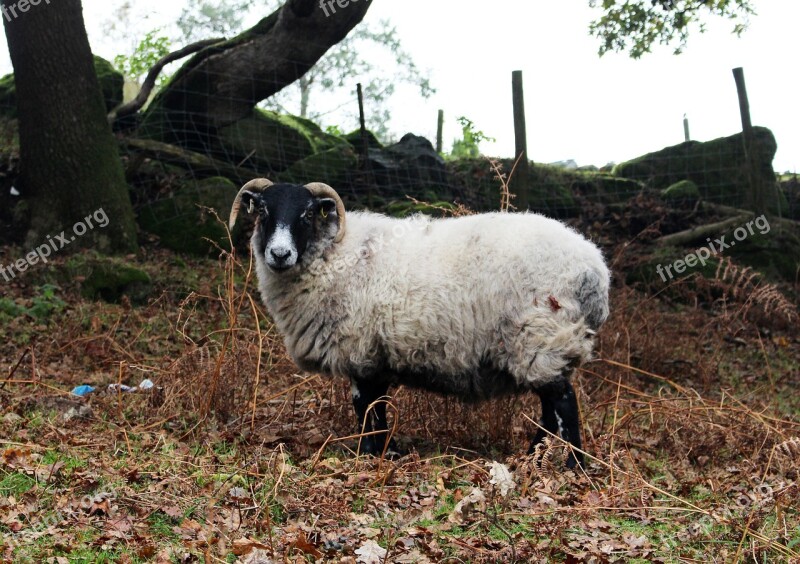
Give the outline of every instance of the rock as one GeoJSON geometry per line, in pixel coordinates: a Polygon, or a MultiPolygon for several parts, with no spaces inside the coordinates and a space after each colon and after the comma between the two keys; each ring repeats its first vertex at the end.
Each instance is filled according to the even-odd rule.
{"type": "Polygon", "coordinates": [[[782,279],[792,284],[797,282],[797,277],[800,272],[800,223],[785,221],[778,225],[773,222],[768,231],[763,233],[756,228],[754,234],[736,242],[725,254],[738,263],[754,268],[771,280],[782,279]]]}
{"type": "Polygon", "coordinates": [[[65,423],[75,420],[85,420],[93,417],[93,412],[90,406],[84,400],[77,398],[71,398],[60,396],[42,396],[44,397],[25,398],[20,405],[25,411],[36,411],[46,414],[57,414],[60,419],[65,423]]]}
{"type": "MultiPolygon", "coordinates": [[[[124,76],[115,69],[111,63],[104,59],[95,55],[94,60],[95,71],[102,91],[107,111],[111,110],[121,103],[123,99],[124,76]]],[[[16,91],[13,73],[0,78],[0,116],[11,118],[17,118],[16,91]]]]}
{"type": "Polygon", "coordinates": [[[116,70],[110,62],[98,56],[94,55],[94,65],[96,74],[102,90],[107,111],[111,111],[122,103],[124,86],[125,82],[123,74],[116,70]]]}
{"type": "MultiPolygon", "coordinates": [[[[654,152],[615,166],[612,172],[615,176],[643,181],[655,188],[662,190],[682,180],[690,180],[696,184],[702,196],[706,200],[735,207],[745,207],[748,200],[749,181],[744,166],[745,162],[742,133],[706,142],[689,141],[654,152]]],[[[755,181],[759,183],[767,193],[766,198],[768,209],[785,214],[787,205],[785,197],[776,187],[776,178],[771,164],[778,146],[770,129],[754,126],[754,148],[753,152],[755,181]]]]}
{"type": "MultiPolygon", "coordinates": [[[[350,143],[355,148],[360,152],[363,145],[363,143],[360,130],[355,130],[343,136],[343,139],[350,143]]],[[[367,132],[367,145],[370,150],[379,150],[384,148],[384,146],[377,138],[374,133],[368,130],[367,132]]]]}
{"type": "Polygon", "coordinates": [[[702,263],[698,261],[694,266],[686,268],[681,274],[674,271],[671,279],[665,267],[679,260],[684,260],[691,255],[697,255],[698,248],[705,246],[701,240],[696,246],[678,247],[669,246],[656,248],[648,259],[627,271],[626,280],[629,285],[638,283],[651,288],[663,288],[666,283],[696,274],[711,279],[715,278],[720,261],[729,258],[742,267],[750,267],[762,274],[768,280],[784,280],[794,284],[800,265],[800,225],[785,221],[778,225],[761,228],[766,220],[758,218],[755,224],[753,234],[736,240],[733,229],[719,235],[725,235],[726,241],[730,246],[721,253],[714,253],[702,263]],[[658,270],[660,264],[662,269],[658,270]]]}
{"type": "MultiPolygon", "coordinates": [[[[530,163],[529,181],[530,201],[531,209],[556,217],[573,217],[579,213],[580,207],[576,197],[582,196],[590,200],[605,203],[612,203],[624,201],[638,194],[645,188],[640,181],[621,178],[602,172],[576,171],[549,165],[530,163]]],[[[455,179],[455,183],[461,187],[458,191],[460,199],[476,211],[497,210],[500,204],[500,182],[486,159],[467,159],[447,163],[455,179]]],[[[500,159],[503,174],[508,176],[513,169],[514,159],[500,159]]]]}
{"type": "Polygon", "coordinates": [[[318,181],[335,186],[346,179],[348,174],[356,170],[358,166],[358,159],[354,149],[347,145],[330,149],[310,156],[291,165],[289,169],[277,176],[280,181],[302,184],[318,181]]]}
{"type": "Polygon", "coordinates": [[[400,218],[415,214],[420,213],[436,217],[445,217],[450,215],[450,212],[456,212],[458,207],[451,202],[441,201],[434,201],[432,198],[429,203],[420,202],[416,203],[410,200],[400,200],[389,203],[386,207],[386,214],[391,216],[400,218]]]}
{"type": "Polygon", "coordinates": [[[17,118],[16,95],[16,90],[14,78],[14,73],[8,74],[0,78],[0,116],[11,118],[17,118]]]}
{"type": "Polygon", "coordinates": [[[139,304],[145,303],[152,290],[151,277],[144,271],[127,263],[121,259],[94,255],[79,254],[72,257],[67,261],[64,275],[68,281],[80,280],[81,293],[85,298],[92,299],[99,298],[112,303],[119,302],[124,295],[133,303],[139,304]]]}
{"type": "Polygon", "coordinates": [[[338,147],[350,146],[347,141],[326,133],[318,126],[309,120],[295,116],[281,114],[256,108],[250,116],[218,130],[218,140],[228,160],[254,164],[261,170],[281,171],[287,169],[291,164],[309,157],[314,154],[338,147]]]}
{"type": "Polygon", "coordinates": [[[408,133],[402,137],[399,142],[381,149],[370,150],[367,166],[378,186],[396,196],[410,195],[418,197],[423,190],[434,189],[441,199],[447,199],[447,195],[440,190],[450,191],[450,178],[444,160],[435,150],[430,141],[423,137],[408,133]]]}
{"type": "Polygon", "coordinates": [[[3,418],[4,422],[10,425],[15,425],[20,422],[24,421],[24,418],[17,414],[13,412],[8,412],[3,418]]]}
{"type": "Polygon", "coordinates": [[[213,253],[217,249],[207,239],[215,242],[224,248],[228,247],[226,225],[205,208],[212,208],[222,220],[227,217],[239,187],[225,177],[212,177],[203,180],[190,182],[178,188],[169,197],[147,204],[138,211],[138,223],[143,230],[158,236],[162,245],[175,251],[203,256],[213,253]]]}
{"type": "Polygon", "coordinates": [[[697,202],[701,198],[701,194],[697,185],[690,180],[683,180],[671,185],[661,192],[662,198],[666,201],[676,205],[680,205],[697,202]]]}
{"type": "Polygon", "coordinates": [[[780,182],[780,187],[788,202],[788,212],[786,217],[800,222],[800,182],[798,179],[798,175],[796,174],[786,174],[781,177],[780,182]]]}

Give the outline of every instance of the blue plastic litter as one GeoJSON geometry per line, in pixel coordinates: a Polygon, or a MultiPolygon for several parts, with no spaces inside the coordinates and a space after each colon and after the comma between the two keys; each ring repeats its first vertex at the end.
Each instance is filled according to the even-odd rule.
{"type": "Polygon", "coordinates": [[[89,385],[82,385],[74,388],[71,393],[77,396],[85,396],[95,391],[95,388],[89,385]]]}
{"type": "MultiPolygon", "coordinates": [[[[150,379],[145,379],[137,386],[130,386],[122,384],[118,384],[114,383],[107,386],[107,390],[110,392],[124,392],[129,393],[148,390],[154,388],[154,384],[150,379]]],[[[96,391],[96,389],[89,385],[82,385],[74,388],[71,393],[74,395],[82,397],[87,395],[96,391]]]]}

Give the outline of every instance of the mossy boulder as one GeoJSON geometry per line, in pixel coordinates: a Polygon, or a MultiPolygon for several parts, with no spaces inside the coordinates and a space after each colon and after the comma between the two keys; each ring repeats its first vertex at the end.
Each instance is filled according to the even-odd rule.
{"type": "Polygon", "coordinates": [[[111,111],[123,102],[123,94],[125,82],[123,74],[116,70],[110,62],[98,56],[94,55],[94,65],[98,80],[100,84],[107,110],[111,111]]]}
{"type": "Polygon", "coordinates": [[[400,201],[394,201],[386,205],[386,213],[391,216],[401,218],[418,213],[421,213],[435,217],[445,217],[449,216],[458,209],[456,205],[451,202],[442,201],[416,202],[409,200],[402,200],[400,201]]]}
{"type": "Polygon", "coordinates": [[[256,108],[249,116],[219,129],[217,135],[223,151],[233,159],[253,163],[260,169],[270,171],[281,171],[287,169],[293,163],[305,159],[314,154],[338,147],[350,146],[347,141],[326,133],[318,126],[309,120],[295,116],[281,114],[256,108]]]}
{"type": "MultiPolygon", "coordinates": [[[[116,70],[110,62],[95,55],[94,60],[95,71],[102,91],[107,111],[111,110],[121,103],[123,99],[124,76],[116,70]]],[[[13,73],[0,78],[0,116],[12,118],[17,118],[17,104],[15,80],[13,73]]]]}
{"type": "Polygon", "coordinates": [[[697,273],[706,278],[714,278],[720,261],[729,258],[739,265],[751,267],[769,280],[783,280],[794,284],[800,271],[800,224],[788,221],[774,220],[760,217],[754,219],[750,229],[746,227],[748,222],[723,234],[727,248],[720,249],[714,236],[713,249],[702,239],[696,242],[696,246],[678,247],[655,247],[650,258],[627,272],[626,279],[629,284],[640,283],[648,287],[656,287],[697,273]],[[679,260],[686,262],[686,267],[679,267],[679,273],[673,265],[679,260]],[[703,260],[698,259],[702,255],[711,255],[703,260]],[[697,252],[701,248],[706,248],[705,252],[697,252]]]}
{"type": "Polygon", "coordinates": [[[370,149],[366,165],[371,183],[377,186],[380,194],[396,198],[409,195],[420,199],[424,192],[431,190],[442,200],[452,199],[452,180],[444,160],[435,150],[430,141],[424,137],[408,133],[395,144],[380,149],[376,148],[370,149]]]}
{"type": "MultiPolygon", "coordinates": [[[[343,139],[350,143],[354,147],[360,151],[363,145],[363,140],[361,135],[361,131],[357,129],[343,136],[343,139]]],[[[367,138],[367,145],[369,150],[379,150],[384,148],[384,146],[377,138],[373,132],[367,130],[366,134],[367,138]]]]}
{"type": "Polygon", "coordinates": [[[16,87],[14,77],[14,73],[8,74],[0,78],[0,116],[8,118],[17,118],[16,87]]]}
{"type": "Polygon", "coordinates": [[[216,251],[215,243],[223,248],[227,248],[227,233],[224,222],[230,212],[231,206],[239,188],[231,181],[222,177],[213,177],[198,181],[190,182],[176,189],[169,197],[150,203],[139,210],[138,219],[139,226],[145,231],[158,236],[162,245],[175,251],[194,255],[205,256],[216,251]],[[207,208],[214,210],[220,218],[215,217],[207,208]]]}
{"type": "Polygon", "coordinates": [[[796,173],[794,174],[783,174],[779,180],[781,189],[788,202],[788,212],[786,217],[800,222],[800,179],[796,173]]]}
{"type": "MultiPolygon", "coordinates": [[[[529,176],[529,198],[531,209],[556,217],[572,217],[578,214],[580,210],[579,197],[610,204],[625,201],[642,192],[644,185],[639,181],[621,178],[602,172],[568,170],[558,166],[530,163],[529,176]]],[[[486,159],[465,159],[449,162],[448,167],[455,178],[456,185],[461,186],[459,198],[477,211],[493,210],[499,208],[501,184],[494,171],[486,159]]],[[[507,175],[513,170],[514,162],[511,158],[499,160],[503,174],[507,175]]]]}
{"type": "Polygon", "coordinates": [[[691,249],[669,246],[654,248],[652,254],[646,259],[627,271],[625,275],[627,284],[632,285],[640,284],[647,288],[659,289],[672,282],[698,274],[704,278],[714,278],[721,257],[716,255],[702,261],[690,258],[696,252],[691,249]],[[681,261],[685,264],[676,269],[674,265],[677,261],[681,261]]]}
{"type": "MultiPolygon", "coordinates": [[[[682,180],[690,180],[696,184],[703,199],[736,207],[746,207],[751,183],[745,164],[743,133],[704,142],[689,141],[654,152],[615,166],[612,172],[615,176],[643,181],[660,191],[682,180]]],[[[770,211],[785,213],[787,206],[785,196],[778,190],[772,164],[777,148],[777,143],[771,131],[763,127],[753,127],[754,145],[752,150],[754,183],[765,191],[765,200],[770,211]]]]}
{"type": "MultiPolygon", "coordinates": [[[[768,228],[758,229],[758,227],[765,226],[767,219],[760,218],[753,235],[749,234],[744,239],[732,241],[736,243],[724,253],[738,263],[751,267],[773,280],[782,279],[791,283],[796,283],[800,274],[800,225],[796,222],[772,220],[768,228]]],[[[731,240],[733,236],[729,236],[727,240],[731,240]]]]}
{"type": "Polygon", "coordinates": [[[90,254],[81,254],[70,258],[66,264],[64,273],[67,280],[79,280],[82,295],[88,299],[101,299],[114,303],[119,302],[124,295],[133,303],[141,304],[146,302],[152,291],[151,279],[148,273],[120,259],[90,254]]]}
{"type": "Polygon", "coordinates": [[[682,180],[671,185],[662,191],[661,195],[664,200],[675,205],[680,205],[688,203],[693,203],[697,201],[701,198],[701,194],[697,185],[690,180],[682,180]]]}
{"type": "Polygon", "coordinates": [[[285,172],[278,174],[278,179],[282,181],[302,184],[319,181],[335,186],[341,181],[347,178],[348,174],[356,171],[358,164],[358,159],[354,149],[348,145],[344,145],[314,154],[293,164],[285,172]]]}

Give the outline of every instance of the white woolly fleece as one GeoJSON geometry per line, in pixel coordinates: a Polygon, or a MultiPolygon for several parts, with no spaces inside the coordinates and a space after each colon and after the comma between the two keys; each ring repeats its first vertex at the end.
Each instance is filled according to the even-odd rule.
{"type": "Polygon", "coordinates": [[[424,374],[432,389],[468,396],[486,392],[485,367],[512,374],[517,387],[535,388],[563,377],[566,369],[591,357],[594,331],[608,316],[609,272],[598,248],[562,223],[537,214],[493,213],[444,219],[417,216],[400,220],[373,213],[357,212],[347,214],[346,234],[339,244],[312,245],[297,266],[283,273],[269,270],[262,255],[256,257],[261,296],[285,339],[288,350],[301,368],[337,375],[366,377],[381,372],[424,374]]]}

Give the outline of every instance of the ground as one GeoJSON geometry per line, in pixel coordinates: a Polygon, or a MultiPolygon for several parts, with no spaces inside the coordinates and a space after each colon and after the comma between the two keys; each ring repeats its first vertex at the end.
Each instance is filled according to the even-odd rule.
{"type": "MultiPolygon", "coordinates": [[[[615,274],[611,318],[599,333],[596,360],[583,367],[574,380],[582,411],[587,466],[576,472],[563,470],[564,446],[548,440],[533,455],[524,455],[539,409],[535,396],[470,405],[402,388],[392,398],[396,437],[410,454],[395,461],[356,456],[357,434],[346,382],[296,372],[256,297],[247,257],[189,260],[151,246],[126,261],[150,274],[153,293],[145,305],[111,304],[80,297],[81,277],[67,280],[54,274],[66,267],[67,256],[33,268],[4,286],[0,306],[0,559],[9,562],[624,562],[786,562],[800,559],[800,496],[797,465],[800,454],[800,342],[791,313],[725,285],[681,280],[654,292],[625,284],[633,246],[616,245],[605,248],[615,274]],[[106,389],[109,384],[137,385],[147,377],[155,388],[123,393],[106,389]],[[83,399],[69,394],[73,388],[86,383],[98,390],[83,399]]],[[[602,226],[594,226],[596,240],[603,240],[602,226]]],[[[797,287],[781,290],[796,299],[797,287]]]]}

